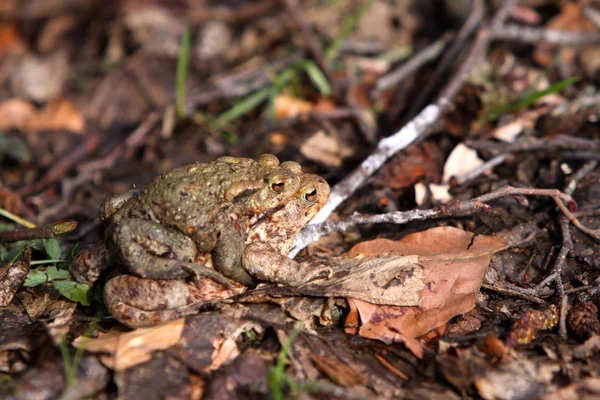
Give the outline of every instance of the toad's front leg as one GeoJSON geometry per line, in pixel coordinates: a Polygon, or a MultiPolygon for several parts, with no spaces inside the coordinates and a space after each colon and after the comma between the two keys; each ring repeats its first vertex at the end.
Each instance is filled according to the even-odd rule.
{"type": "Polygon", "coordinates": [[[316,279],[329,278],[333,275],[333,271],[330,267],[320,266],[305,266],[277,252],[275,248],[268,243],[257,242],[249,244],[244,251],[242,262],[245,270],[257,279],[270,282],[285,284],[289,286],[296,287],[316,279]]]}
{"type": "Polygon", "coordinates": [[[231,289],[229,281],[221,274],[205,265],[194,262],[197,252],[196,246],[190,238],[176,231],[172,230],[152,221],[125,218],[109,228],[107,235],[108,242],[112,253],[116,256],[129,271],[143,278],[156,279],[179,279],[191,277],[197,282],[202,277],[211,279],[231,289]]]}

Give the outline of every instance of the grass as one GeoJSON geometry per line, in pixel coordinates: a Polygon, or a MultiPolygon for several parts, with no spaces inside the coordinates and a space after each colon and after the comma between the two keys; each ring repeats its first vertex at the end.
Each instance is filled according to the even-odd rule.
{"type": "Polygon", "coordinates": [[[573,77],[554,83],[547,88],[539,91],[531,91],[522,98],[518,100],[495,108],[485,113],[478,122],[482,124],[495,121],[502,116],[526,108],[533,104],[538,100],[550,94],[556,93],[560,92],[578,81],[579,77],[573,77]]]}
{"type": "Polygon", "coordinates": [[[289,355],[290,350],[293,343],[302,330],[302,325],[298,324],[289,334],[282,346],[278,356],[276,365],[269,370],[269,386],[271,393],[271,398],[274,400],[282,400],[288,397],[284,393],[285,386],[289,387],[293,397],[297,391],[297,387],[295,383],[285,372],[285,368],[289,355]]]}
{"type": "Polygon", "coordinates": [[[66,388],[70,387],[73,383],[77,373],[78,368],[85,350],[85,345],[101,319],[102,318],[96,314],[93,318],[85,333],[81,345],[76,350],[73,356],[71,358],[71,353],[69,349],[69,345],[64,338],[59,344],[60,351],[62,356],[66,380],[66,388]]]}
{"type": "Polygon", "coordinates": [[[185,27],[182,36],[180,50],[178,57],[176,77],[176,114],[179,118],[183,118],[187,117],[187,113],[185,104],[186,90],[185,86],[189,65],[190,45],[191,47],[190,31],[189,27],[185,27]]]}

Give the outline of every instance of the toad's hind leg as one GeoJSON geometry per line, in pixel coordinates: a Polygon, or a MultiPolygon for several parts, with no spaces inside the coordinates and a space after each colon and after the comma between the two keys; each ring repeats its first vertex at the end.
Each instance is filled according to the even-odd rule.
{"type": "Polygon", "coordinates": [[[124,219],[111,228],[107,234],[112,251],[128,270],[142,278],[155,279],[180,279],[190,277],[199,283],[201,277],[210,279],[230,289],[230,282],[220,273],[205,265],[194,262],[197,251],[195,244],[190,238],[176,231],[172,230],[152,221],[136,219],[124,219]]]}

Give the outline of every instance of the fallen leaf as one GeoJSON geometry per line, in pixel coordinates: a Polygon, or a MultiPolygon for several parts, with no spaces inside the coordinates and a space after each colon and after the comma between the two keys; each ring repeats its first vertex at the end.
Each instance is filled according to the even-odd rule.
{"type": "Polygon", "coordinates": [[[0,103],[0,130],[7,131],[13,129],[23,130],[23,128],[28,120],[30,120],[37,112],[35,106],[31,103],[25,100],[15,98],[13,99],[6,100],[0,103]]]}
{"type": "Polygon", "coordinates": [[[365,257],[361,255],[355,254],[350,257],[341,257],[336,261],[340,263],[332,268],[334,273],[332,277],[326,280],[312,281],[297,288],[299,292],[308,295],[334,297],[351,297],[378,304],[398,305],[419,305],[421,301],[421,294],[425,288],[422,268],[418,264],[420,259],[416,256],[378,255],[377,257],[365,257]]]}
{"type": "Polygon", "coordinates": [[[479,368],[479,373],[474,382],[475,387],[482,398],[487,399],[501,400],[538,398],[549,390],[553,390],[556,386],[551,383],[554,378],[554,374],[560,370],[560,366],[558,362],[545,362],[541,363],[530,360],[516,360],[504,359],[505,361],[500,363],[493,368],[479,368]]]}
{"type": "MultiPolygon", "coordinates": [[[[583,9],[585,5],[584,3],[574,3],[564,2],[560,13],[550,19],[546,25],[546,29],[552,29],[561,31],[576,32],[594,32],[596,29],[593,23],[587,18],[583,9]]],[[[536,48],[533,55],[534,60],[539,64],[544,67],[548,66],[555,62],[555,52],[558,46],[542,42],[536,48]]],[[[568,54],[561,54],[562,61],[571,61],[573,57],[574,49],[570,48],[566,48],[568,54]]]]}
{"type": "Polygon", "coordinates": [[[80,336],[73,341],[73,345],[77,347],[93,353],[105,353],[100,358],[104,365],[116,371],[121,371],[150,360],[153,351],[164,350],[178,343],[184,328],[185,323],[185,319],[181,318],[154,327],[139,329],[129,332],[110,332],[94,339],[90,339],[80,336]]]}
{"type": "MultiPolygon", "coordinates": [[[[416,263],[423,268],[425,287],[418,307],[379,305],[353,298],[349,302],[356,307],[356,311],[360,316],[359,335],[389,343],[402,340],[414,351],[419,354],[418,346],[414,339],[443,324],[455,316],[465,313],[473,308],[484,275],[493,254],[507,247],[507,243],[497,237],[478,235],[451,227],[438,227],[423,232],[411,234],[398,241],[379,239],[358,244],[349,251],[349,256],[361,254],[372,257],[383,254],[417,257],[416,263]]],[[[357,318],[351,314],[348,319],[357,318]]]]}
{"type": "Polygon", "coordinates": [[[414,185],[415,195],[415,201],[418,206],[422,206],[426,200],[427,191],[429,191],[431,198],[434,202],[442,203],[446,203],[450,202],[453,198],[449,191],[451,186],[447,184],[432,184],[434,183],[427,184],[420,182],[414,185]]]}
{"type": "Polygon", "coordinates": [[[349,387],[357,385],[364,386],[367,382],[366,376],[353,369],[352,367],[339,360],[322,356],[318,354],[311,354],[311,358],[317,368],[331,379],[335,383],[344,387],[349,387]]]}
{"type": "Polygon", "coordinates": [[[66,130],[77,133],[83,133],[85,130],[85,121],[83,116],[73,103],[64,98],[56,98],[51,100],[43,109],[39,110],[30,102],[25,100],[15,98],[0,103],[0,130],[7,130],[16,129],[25,132],[29,132],[51,130],[66,130]]]}
{"type": "Polygon", "coordinates": [[[307,158],[318,163],[331,167],[341,167],[343,158],[347,157],[352,154],[352,150],[347,147],[336,138],[326,134],[323,130],[319,130],[303,143],[299,151],[307,158]]]}
{"type": "Polygon", "coordinates": [[[572,400],[587,399],[600,398],[600,378],[596,377],[588,377],[552,392],[542,397],[542,400],[572,400]]]}
{"type": "Polygon", "coordinates": [[[444,166],[443,173],[442,183],[448,183],[451,177],[462,175],[482,165],[483,161],[477,156],[477,151],[468,147],[461,143],[456,146],[448,157],[444,166]]]}
{"type": "Polygon", "coordinates": [[[313,103],[284,94],[276,95],[274,102],[274,118],[278,120],[297,117],[307,113],[313,110],[315,106],[313,103]]]}
{"type": "Polygon", "coordinates": [[[61,130],[65,130],[77,133],[83,133],[85,129],[85,121],[81,113],[72,102],[65,98],[54,98],[30,120],[23,127],[25,131],[61,130]]]}

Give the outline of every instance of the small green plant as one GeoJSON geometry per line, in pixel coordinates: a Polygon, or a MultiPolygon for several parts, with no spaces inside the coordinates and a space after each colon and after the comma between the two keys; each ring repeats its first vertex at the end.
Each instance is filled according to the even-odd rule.
{"type": "Polygon", "coordinates": [[[298,388],[296,384],[285,372],[285,368],[291,347],[294,341],[302,330],[302,325],[298,324],[289,334],[282,346],[278,356],[276,365],[269,370],[269,386],[271,393],[272,400],[282,400],[286,398],[284,391],[284,385],[288,387],[290,391],[291,397],[293,397],[297,394],[298,388]]]}
{"type": "Polygon", "coordinates": [[[178,57],[176,79],[176,113],[178,118],[183,118],[187,117],[187,111],[185,105],[186,90],[185,85],[189,66],[190,44],[190,31],[189,27],[186,27],[183,32],[181,42],[180,51],[178,57]]]}
{"type": "Polygon", "coordinates": [[[506,114],[514,112],[525,108],[533,104],[538,100],[550,94],[560,92],[578,81],[579,77],[573,77],[554,83],[547,88],[539,91],[530,91],[525,93],[524,97],[514,102],[503,105],[490,110],[483,115],[478,122],[482,124],[495,121],[500,117],[506,114]]]}
{"type": "Polygon", "coordinates": [[[272,84],[257,91],[243,98],[232,107],[208,123],[214,128],[221,130],[234,121],[247,114],[265,102],[269,102],[269,119],[273,118],[274,101],[279,94],[291,87],[297,87],[300,80],[300,74],[305,73],[322,96],[325,97],[331,95],[331,87],[326,77],[315,63],[309,60],[302,59],[282,71],[278,74],[274,74],[267,70],[271,78],[272,84]]]}
{"type": "Polygon", "coordinates": [[[344,19],[340,33],[336,39],[330,44],[326,51],[325,56],[327,60],[332,60],[336,58],[339,52],[342,43],[356,29],[362,17],[363,17],[373,4],[374,2],[373,0],[369,0],[361,6],[356,13],[349,15],[344,19]]]}
{"type": "Polygon", "coordinates": [[[73,383],[77,373],[78,368],[85,350],[85,346],[91,335],[97,327],[100,320],[103,317],[97,312],[90,323],[84,334],[84,338],[75,351],[74,355],[72,357],[70,351],[68,342],[64,338],[59,344],[60,351],[62,356],[66,380],[66,388],[70,387],[73,383]]]}

